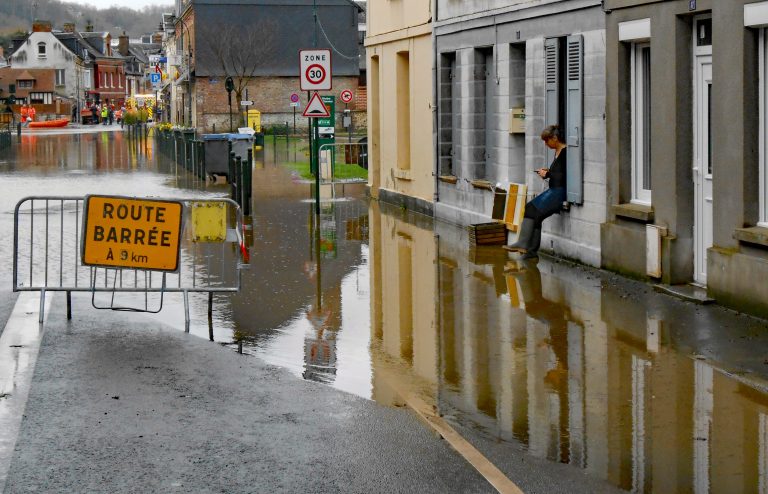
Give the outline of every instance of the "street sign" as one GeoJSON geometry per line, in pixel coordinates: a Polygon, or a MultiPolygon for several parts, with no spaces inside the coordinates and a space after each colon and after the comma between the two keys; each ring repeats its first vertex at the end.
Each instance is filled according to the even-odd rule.
{"type": "Polygon", "coordinates": [[[300,50],[300,86],[302,91],[308,91],[331,90],[332,86],[332,74],[331,51],[327,49],[315,49],[311,50],[300,50]]]}
{"type": "Polygon", "coordinates": [[[340,98],[342,102],[346,104],[350,103],[353,99],[353,94],[351,90],[347,89],[344,89],[340,94],[340,98]]]}
{"type": "Polygon", "coordinates": [[[292,95],[291,93],[290,99],[291,103],[298,103],[300,98],[299,99],[299,95],[295,93],[293,93],[292,95]]]}
{"type": "Polygon", "coordinates": [[[335,96],[331,95],[325,95],[320,98],[325,106],[328,110],[328,116],[319,118],[316,123],[320,130],[319,129],[320,134],[333,134],[335,131],[335,96]]]}
{"type": "Polygon", "coordinates": [[[318,93],[314,93],[311,99],[303,113],[303,117],[314,118],[327,118],[330,116],[329,109],[325,105],[321,99],[318,93]]]}
{"type": "Polygon", "coordinates": [[[162,57],[160,56],[162,55],[149,55],[148,58],[149,62],[152,63],[160,63],[162,57]]]}
{"type": "Polygon", "coordinates": [[[150,82],[153,84],[159,84],[161,81],[161,73],[155,72],[154,73],[150,73],[150,82]]]}
{"type": "Polygon", "coordinates": [[[298,102],[292,102],[291,101],[290,106],[295,108],[300,106],[298,102]]]}
{"type": "Polygon", "coordinates": [[[253,101],[247,100],[243,100],[245,101],[241,101],[240,104],[242,106],[251,106],[255,103],[253,101]]]}
{"type": "Polygon", "coordinates": [[[88,195],[85,200],[85,204],[82,249],[82,264],[92,266],[116,267],[166,271],[176,271],[179,266],[180,243],[183,207],[181,201],[147,200],[114,196],[104,196],[88,195]]]}

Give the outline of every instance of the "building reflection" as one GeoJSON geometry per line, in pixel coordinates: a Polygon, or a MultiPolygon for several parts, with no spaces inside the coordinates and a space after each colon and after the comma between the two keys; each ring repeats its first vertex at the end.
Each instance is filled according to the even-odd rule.
{"type": "Polygon", "coordinates": [[[706,360],[695,359],[697,340],[675,327],[696,328],[703,315],[674,304],[654,304],[651,294],[628,294],[584,270],[544,260],[538,263],[510,261],[501,249],[468,247],[466,233],[448,225],[423,220],[374,202],[370,213],[371,339],[374,399],[397,406],[404,393],[418,393],[445,416],[498,441],[520,442],[536,457],[574,465],[623,489],[640,492],[768,492],[768,396],[757,383],[730,375],[706,360]]]}

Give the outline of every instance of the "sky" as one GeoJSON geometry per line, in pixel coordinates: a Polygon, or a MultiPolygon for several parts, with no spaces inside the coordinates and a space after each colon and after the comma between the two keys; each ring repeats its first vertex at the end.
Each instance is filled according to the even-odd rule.
{"type": "Polygon", "coordinates": [[[146,6],[166,4],[170,6],[174,3],[170,0],[163,1],[153,0],[73,0],[61,0],[67,3],[75,3],[88,4],[100,9],[115,6],[133,8],[138,10],[146,6]]]}

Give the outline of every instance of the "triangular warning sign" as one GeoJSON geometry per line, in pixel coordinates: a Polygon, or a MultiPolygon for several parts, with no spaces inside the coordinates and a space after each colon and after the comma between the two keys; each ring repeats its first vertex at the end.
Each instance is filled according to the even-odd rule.
{"type": "Polygon", "coordinates": [[[303,117],[314,118],[326,118],[330,117],[330,113],[328,109],[322,101],[318,93],[314,93],[303,113],[303,117]]]}

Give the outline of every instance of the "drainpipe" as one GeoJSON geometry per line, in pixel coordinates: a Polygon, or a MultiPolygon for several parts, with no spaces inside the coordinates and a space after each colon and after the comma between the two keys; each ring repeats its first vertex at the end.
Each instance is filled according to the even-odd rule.
{"type": "Polygon", "coordinates": [[[439,144],[440,138],[438,113],[439,105],[439,86],[438,53],[435,29],[435,24],[437,20],[437,6],[438,0],[432,0],[430,3],[430,19],[432,24],[431,35],[433,46],[433,128],[434,174],[435,188],[433,198],[435,205],[440,201],[439,191],[440,161],[440,151],[439,144]]]}

